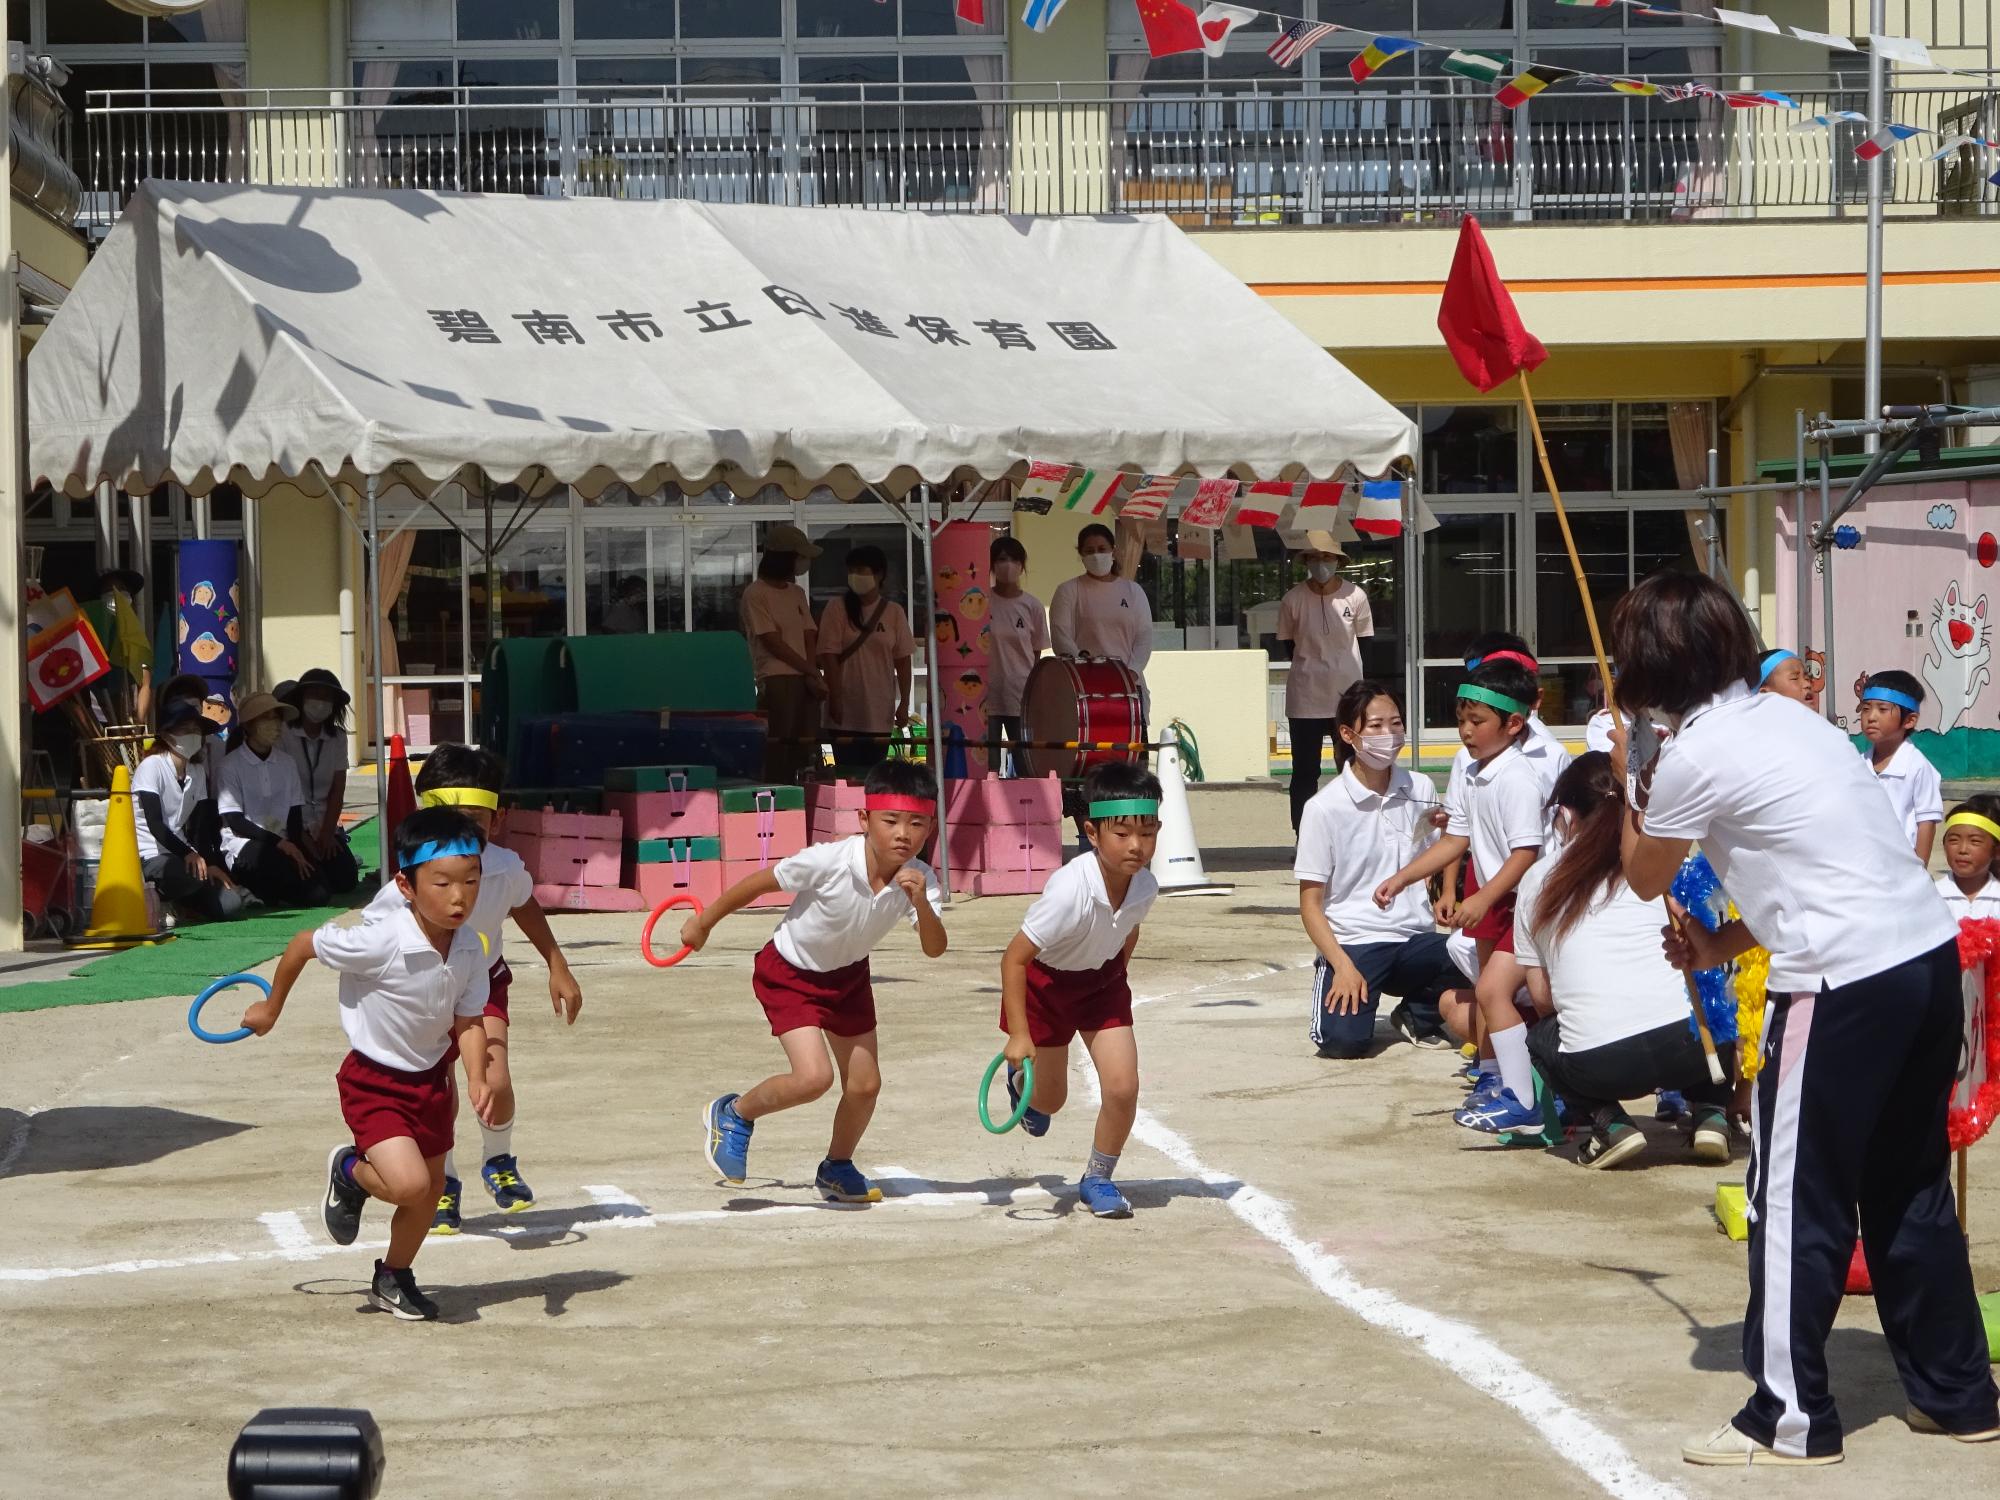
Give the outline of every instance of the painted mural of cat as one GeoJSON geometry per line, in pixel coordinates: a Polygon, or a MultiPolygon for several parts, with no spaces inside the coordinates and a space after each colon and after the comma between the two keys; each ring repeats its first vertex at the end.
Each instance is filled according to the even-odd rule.
{"type": "Polygon", "coordinates": [[[1936,709],[1936,730],[1946,733],[1966,719],[1982,690],[1991,680],[1987,597],[1983,594],[1972,605],[1962,601],[1956,580],[1948,583],[1942,598],[1933,602],[1930,641],[1932,654],[1926,656],[1920,672],[1936,709]]]}

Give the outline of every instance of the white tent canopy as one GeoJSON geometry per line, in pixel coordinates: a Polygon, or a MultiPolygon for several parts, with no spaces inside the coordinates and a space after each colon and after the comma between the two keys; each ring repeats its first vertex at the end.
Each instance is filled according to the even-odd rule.
{"type": "Polygon", "coordinates": [[[499,483],[705,487],[720,480],[742,495],[774,483],[796,498],[822,484],[840,495],[1021,474],[1030,458],[1144,472],[1268,479],[1380,474],[1415,451],[1414,426],[1163,219],[1025,219],[832,209],[147,183],[30,355],[30,473],[80,498],[105,479],[135,493],[172,479],[198,494],[225,480],[256,494],[316,470],[356,488],[371,474],[424,491],[472,469],[499,483]]]}

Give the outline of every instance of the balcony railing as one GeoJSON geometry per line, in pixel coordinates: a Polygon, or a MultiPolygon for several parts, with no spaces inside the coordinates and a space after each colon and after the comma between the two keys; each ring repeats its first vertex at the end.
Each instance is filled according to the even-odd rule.
{"type": "MultiPolygon", "coordinates": [[[[1487,95],[1451,86],[1377,91],[1340,86],[1283,92],[1008,89],[1003,87],[815,89],[811,99],[629,90],[458,89],[326,103],[290,92],[93,91],[82,172],[91,223],[108,225],[141,179],[440,190],[1023,214],[1162,212],[1191,227],[1436,222],[1468,212],[1522,220],[1657,220],[1822,216],[1851,212],[1865,199],[1865,166],[1852,155],[1864,127],[1798,128],[1801,117],[1864,108],[1862,97],[1818,86],[1787,89],[1803,110],[1731,109],[1715,98],[1676,102],[1568,88],[1508,112],[1487,95]]],[[[1988,89],[1893,89],[1890,118],[1939,132],[1905,144],[1885,166],[1887,200],[1899,213],[2000,214],[2000,195],[1972,147],[1931,160],[1937,142],[1954,135],[2000,138],[2000,96],[1988,89]]]]}

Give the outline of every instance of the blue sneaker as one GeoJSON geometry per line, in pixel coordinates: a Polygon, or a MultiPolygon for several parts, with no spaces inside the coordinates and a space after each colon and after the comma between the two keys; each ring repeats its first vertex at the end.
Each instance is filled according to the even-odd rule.
{"type": "Polygon", "coordinates": [[[732,1185],[742,1185],[747,1169],[747,1152],[755,1123],[741,1119],[733,1106],[740,1095],[732,1093],[717,1097],[706,1106],[703,1116],[706,1134],[705,1155],[709,1163],[723,1181],[732,1185]]]}
{"type": "Polygon", "coordinates": [[[460,1233],[462,1228],[461,1210],[462,1196],[462,1185],[459,1179],[446,1177],[443,1193],[439,1199],[429,1233],[433,1235],[454,1235],[460,1233]]]}
{"type": "Polygon", "coordinates": [[[882,1201],[882,1192],[857,1170],[851,1159],[838,1161],[829,1158],[822,1160],[817,1170],[815,1186],[828,1201],[851,1203],[873,1203],[882,1201]]]}
{"type": "Polygon", "coordinates": [[[1676,1121],[1689,1113],[1687,1101],[1680,1091],[1662,1089],[1657,1092],[1655,1119],[1664,1122],[1676,1121]]]}
{"type": "Polygon", "coordinates": [[[1484,1133],[1527,1132],[1540,1133],[1543,1126],[1542,1110],[1536,1105],[1522,1103],[1512,1091],[1504,1088],[1489,1098],[1475,1098],[1452,1116],[1455,1124],[1484,1133]]]}
{"type": "Polygon", "coordinates": [[[1109,1178],[1085,1176],[1079,1183],[1080,1202],[1096,1217],[1117,1219],[1130,1218],[1132,1210],[1129,1203],[1109,1178]]]}
{"type": "MultiPolygon", "coordinates": [[[[1021,1127],[1029,1136],[1040,1137],[1045,1135],[1051,1125],[1051,1116],[1031,1107],[1022,1114],[1021,1127]]],[[[1018,1108],[1020,1100],[1019,1085],[1019,1070],[1010,1064],[1006,1070],[1007,1090],[1011,1114],[1013,1109],[1018,1108]]]]}
{"type": "Polygon", "coordinates": [[[1501,1076],[1496,1072],[1481,1072],[1473,1077],[1467,1095],[1467,1105],[1470,1106],[1496,1097],[1502,1088],[1501,1076]]]}
{"type": "Polygon", "coordinates": [[[531,1207],[535,1200],[532,1190],[519,1175],[517,1159],[511,1154],[502,1154],[489,1159],[481,1169],[482,1180],[500,1210],[506,1213],[517,1213],[531,1207]]]}

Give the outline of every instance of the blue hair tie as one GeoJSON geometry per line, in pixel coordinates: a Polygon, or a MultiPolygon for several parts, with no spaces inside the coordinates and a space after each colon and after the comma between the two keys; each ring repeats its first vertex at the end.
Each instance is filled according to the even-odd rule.
{"type": "Polygon", "coordinates": [[[1760,670],[1757,684],[1760,688],[1766,683],[1774,670],[1786,660],[1799,660],[1796,653],[1788,649],[1778,648],[1769,653],[1760,670]]]}
{"type": "Polygon", "coordinates": [[[426,842],[400,861],[400,869],[406,872],[435,859],[463,856],[478,856],[481,852],[481,846],[475,840],[460,837],[444,840],[434,840],[426,842]]]}
{"type": "Polygon", "coordinates": [[[1920,713],[1921,709],[1919,701],[1907,693],[1870,683],[1864,690],[1861,696],[1861,701],[1883,701],[1902,708],[1909,712],[1920,713]]]}

